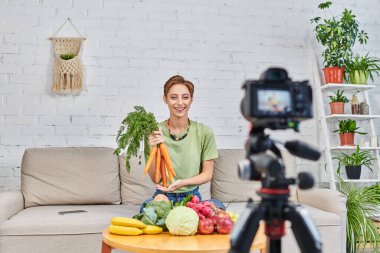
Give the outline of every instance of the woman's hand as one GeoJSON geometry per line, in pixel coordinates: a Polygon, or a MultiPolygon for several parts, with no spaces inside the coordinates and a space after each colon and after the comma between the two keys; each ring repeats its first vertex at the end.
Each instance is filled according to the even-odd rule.
{"type": "Polygon", "coordinates": [[[148,141],[150,146],[152,147],[164,142],[163,134],[162,131],[161,126],[158,131],[154,131],[150,136],[149,134],[148,141]]]}
{"type": "Polygon", "coordinates": [[[161,185],[156,185],[156,187],[157,189],[162,191],[165,192],[172,192],[184,186],[186,185],[184,185],[182,180],[178,180],[172,184],[168,187],[165,187],[161,185]]]}

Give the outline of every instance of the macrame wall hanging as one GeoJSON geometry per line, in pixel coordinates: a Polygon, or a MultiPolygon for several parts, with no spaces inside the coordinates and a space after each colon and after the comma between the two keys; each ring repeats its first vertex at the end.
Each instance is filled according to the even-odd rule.
{"type": "Polygon", "coordinates": [[[69,17],[68,19],[58,30],[51,39],[53,43],[55,58],[54,65],[52,92],[59,94],[75,94],[81,92],[83,89],[84,82],[83,75],[83,66],[81,61],[81,57],[82,45],[85,39],[74,25],[69,17]],[[79,37],[55,37],[63,28],[69,22],[79,35],[79,37]]]}

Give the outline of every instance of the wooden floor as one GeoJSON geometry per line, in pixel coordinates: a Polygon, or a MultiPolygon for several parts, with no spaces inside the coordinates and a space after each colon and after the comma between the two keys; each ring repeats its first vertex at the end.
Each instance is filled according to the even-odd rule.
{"type": "MultiPolygon", "coordinates": [[[[369,247],[369,245],[367,245],[365,251],[364,249],[363,253],[371,253],[376,252],[374,250],[369,247]]],[[[377,225],[379,229],[379,234],[380,232],[380,221],[378,221],[374,223],[378,224],[377,225]]]]}

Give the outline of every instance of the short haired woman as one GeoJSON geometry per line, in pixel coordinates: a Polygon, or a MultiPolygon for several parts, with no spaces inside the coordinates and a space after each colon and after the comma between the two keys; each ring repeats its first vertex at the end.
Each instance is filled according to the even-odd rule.
{"type": "MultiPolygon", "coordinates": [[[[159,124],[159,130],[152,133],[148,138],[149,145],[145,145],[145,156],[149,157],[150,148],[164,142],[167,146],[176,175],[171,184],[167,188],[161,184],[157,184],[155,194],[143,204],[143,207],[156,196],[160,194],[166,195],[173,203],[181,201],[189,195],[198,196],[201,202],[202,198],[199,192],[199,185],[210,182],[212,178],[214,161],[218,156],[215,138],[211,129],[205,125],[189,119],[188,114],[190,108],[193,101],[194,87],[193,83],[185,79],[181,76],[175,75],[165,83],[163,99],[169,110],[169,118],[159,124]]],[[[149,175],[154,183],[154,172],[155,162],[153,162],[149,170],[149,175]]],[[[220,207],[224,208],[223,204],[216,200],[210,200],[220,207]]]]}

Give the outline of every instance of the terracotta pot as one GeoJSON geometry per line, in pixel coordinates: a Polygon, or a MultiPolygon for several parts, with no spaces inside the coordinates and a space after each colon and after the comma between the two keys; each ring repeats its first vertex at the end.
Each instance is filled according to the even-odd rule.
{"type": "Polygon", "coordinates": [[[330,102],[330,106],[331,114],[344,114],[344,102],[330,102]]]}
{"type": "Polygon", "coordinates": [[[336,66],[332,67],[328,67],[323,69],[324,74],[326,83],[341,83],[343,82],[344,72],[345,67],[344,66],[340,68],[336,66]]]}
{"type": "Polygon", "coordinates": [[[349,179],[360,179],[361,173],[361,165],[357,166],[345,166],[347,177],[349,179]]]}
{"type": "Polygon", "coordinates": [[[343,146],[353,146],[354,144],[354,133],[341,133],[340,135],[339,133],[340,141],[340,145],[343,146]]]}
{"type": "Polygon", "coordinates": [[[369,75],[369,73],[368,71],[356,70],[352,73],[350,73],[350,82],[353,84],[367,84],[369,75]]]}

